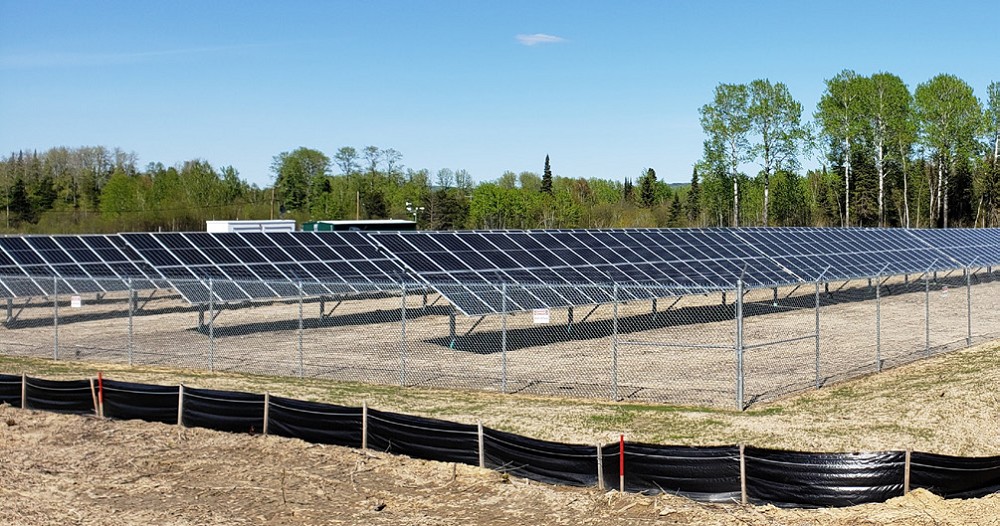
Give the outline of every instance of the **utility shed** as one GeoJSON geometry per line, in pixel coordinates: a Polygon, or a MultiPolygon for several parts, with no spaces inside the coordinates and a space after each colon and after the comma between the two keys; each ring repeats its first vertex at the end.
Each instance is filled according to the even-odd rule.
{"type": "Polygon", "coordinates": [[[296,222],[293,220],[208,220],[206,223],[206,231],[214,233],[229,232],[291,232],[296,230],[296,222]]]}
{"type": "Polygon", "coordinates": [[[396,219],[385,219],[383,220],[338,220],[312,221],[303,223],[302,230],[305,231],[413,231],[417,230],[415,221],[396,219]]]}

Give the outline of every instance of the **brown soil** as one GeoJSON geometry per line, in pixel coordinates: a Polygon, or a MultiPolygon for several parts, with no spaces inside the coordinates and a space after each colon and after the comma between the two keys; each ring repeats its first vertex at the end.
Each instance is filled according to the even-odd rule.
{"type": "Polygon", "coordinates": [[[439,524],[443,525],[584,524],[854,525],[858,524],[931,525],[1000,524],[1000,494],[974,500],[944,500],[921,490],[883,504],[820,510],[782,510],[768,506],[708,505],[670,496],[648,497],[551,486],[502,477],[498,473],[460,465],[423,461],[274,437],[239,435],[132,421],[104,421],[94,418],[25,411],[0,405],[0,523],[10,525],[116,524],[211,525],[439,524]]]}

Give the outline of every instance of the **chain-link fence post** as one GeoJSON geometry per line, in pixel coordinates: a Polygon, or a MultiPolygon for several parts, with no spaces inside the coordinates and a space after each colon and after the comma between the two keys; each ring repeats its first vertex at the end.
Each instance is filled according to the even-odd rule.
{"type": "Polygon", "coordinates": [[[930,297],[929,293],[930,275],[929,269],[924,275],[925,287],[925,352],[930,353],[930,327],[929,323],[930,309],[930,297]]]}
{"type": "Polygon", "coordinates": [[[303,308],[304,299],[302,282],[300,280],[297,285],[298,301],[298,320],[297,343],[299,371],[299,376],[300,378],[304,377],[304,364],[303,337],[304,327],[303,308]]]}
{"type": "Polygon", "coordinates": [[[611,372],[611,400],[618,400],[618,322],[619,324],[618,312],[619,284],[614,282],[613,289],[613,314],[612,327],[611,348],[612,354],[611,359],[612,363],[611,372]]]}
{"type": "Polygon", "coordinates": [[[965,271],[967,299],[967,335],[966,339],[968,347],[972,345],[972,313],[971,282],[971,267],[967,267],[965,271]]]}
{"type": "Polygon", "coordinates": [[[401,285],[401,335],[400,358],[400,373],[399,382],[402,387],[406,384],[407,354],[406,319],[406,299],[407,291],[405,281],[401,285]]]}
{"type": "Polygon", "coordinates": [[[745,409],[744,404],[744,376],[743,319],[743,283],[742,278],[738,278],[736,285],[736,295],[735,310],[736,332],[735,350],[736,354],[736,403],[738,410],[742,411],[745,409]]]}
{"type": "Polygon", "coordinates": [[[875,289],[876,297],[876,372],[881,372],[882,368],[881,351],[881,284],[882,280],[881,275],[876,277],[876,285],[875,289]]]}
{"type": "Polygon", "coordinates": [[[130,276],[127,281],[128,287],[128,315],[127,354],[129,367],[133,365],[134,339],[134,312],[136,300],[136,292],[133,286],[133,281],[130,276]]]}
{"type": "Polygon", "coordinates": [[[53,291],[52,295],[53,299],[53,360],[59,360],[59,327],[58,292],[58,278],[54,276],[53,279],[53,291]]]}
{"type": "Polygon", "coordinates": [[[215,352],[214,329],[215,312],[214,311],[214,288],[213,279],[209,278],[209,316],[208,320],[209,340],[209,359],[210,371],[214,371],[214,356],[215,352]]]}
{"type": "Polygon", "coordinates": [[[507,392],[507,282],[502,284],[502,291],[501,334],[501,386],[503,394],[507,392]]]}
{"type": "Polygon", "coordinates": [[[815,386],[818,390],[821,386],[821,370],[820,327],[820,302],[819,281],[817,281],[815,285],[815,370],[815,386]]]}

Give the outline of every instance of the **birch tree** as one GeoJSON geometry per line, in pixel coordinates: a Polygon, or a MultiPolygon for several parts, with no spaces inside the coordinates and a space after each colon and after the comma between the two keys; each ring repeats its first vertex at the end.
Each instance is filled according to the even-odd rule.
{"type": "Polygon", "coordinates": [[[752,81],[749,87],[749,98],[748,115],[751,129],[757,140],[750,151],[752,158],[760,158],[762,163],[763,191],[763,225],[768,225],[769,211],[770,176],[777,171],[797,168],[797,152],[805,132],[801,124],[802,106],[791,95],[786,85],[782,83],[772,83],[766,79],[752,81]]]}
{"type": "Polygon", "coordinates": [[[732,180],[733,188],[733,217],[732,226],[738,227],[740,214],[739,173],[739,164],[748,159],[749,149],[748,135],[750,130],[749,105],[749,88],[743,84],[721,84],[716,87],[713,102],[704,106],[700,110],[702,128],[708,137],[704,143],[707,158],[718,156],[724,159],[726,168],[732,180]]]}
{"type": "Polygon", "coordinates": [[[988,136],[992,138],[993,146],[993,162],[995,167],[998,163],[998,157],[1000,157],[1000,82],[993,81],[989,86],[987,98],[986,119],[987,130],[988,136]]]}
{"type": "Polygon", "coordinates": [[[940,218],[942,226],[947,228],[949,220],[949,210],[948,201],[950,177],[953,172],[959,155],[968,155],[975,149],[976,137],[981,126],[983,115],[981,106],[969,85],[954,75],[941,74],[917,86],[915,93],[915,106],[922,142],[932,151],[937,171],[937,182],[931,193],[931,205],[932,221],[940,218]]]}
{"type": "MultiPolygon", "coordinates": [[[[868,97],[867,112],[878,180],[878,227],[885,225],[885,203],[886,159],[895,138],[907,133],[907,126],[912,105],[912,98],[907,87],[898,76],[883,72],[872,75],[868,82],[868,89],[864,91],[868,97]]],[[[906,187],[906,178],[904,172],[904,206],[907,210],[904,215],[908,215],[908,205],[905,201],[906,187]]],[[[908,216],[905,222],[908,227],[908,216]]]]}
{"type": "Polygon", "coordinates": [[[864,128],[865,80],[853,71],[845,70],[826,82],[826,90],[819,101],[815,118],[820,125],[823,134],[833,141],[843,142],[843,158],[845,197],[843,226],[850,226],[851,155],[853,142],[864,128]]]}

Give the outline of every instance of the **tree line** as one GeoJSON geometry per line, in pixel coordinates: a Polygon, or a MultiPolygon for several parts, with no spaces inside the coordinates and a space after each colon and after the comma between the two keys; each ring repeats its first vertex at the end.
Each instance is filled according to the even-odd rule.
{"type": "Polygon", "coordinates": [[[702,158],[693,166],[688,184],[665,184],[652,168],[637,169],[635,176],[584,179],[554,175],[550,158],[545,156],[541,172],[509,172],[477,184],[467,170],[446,168],[433,172],[404,166],[402,153],[391,148],[342,146],[330,156],[320,150],[302,147],[275,155],[270,168],[274,183],[263,188],[246,183],[232,166],[216,167],[198,158],[167,167],[157,161],[139,169],[137,154],[99,146],[15,152],[0,160],[0,187],[4,218],[0,226],[8,232],[106,232],[204,229],[204,220],[289,218],[294,220],[412,218],[424,229],[467,229],[592,228],[773,225],[943,227],[1000,225],[1000,83],[990,83],[984,103],[967,83],[952,75],[939,75],[912,90],[895,74],[881,72],[866,76],[845,70],[825,81],[825,90],[809,122],[803,117],[804,109],[783,83],[760,79],[744,84],[719,84],[699,113],[705,137],[702,158]],[[818,159],[819,168],[802,171],[803,160],[818,159]]]}

